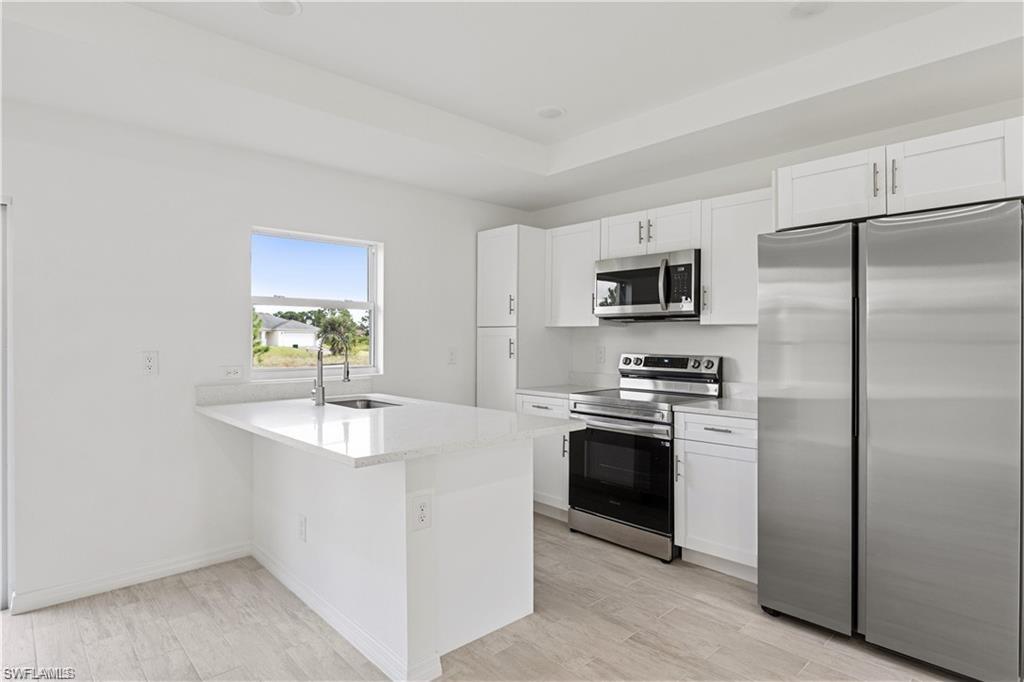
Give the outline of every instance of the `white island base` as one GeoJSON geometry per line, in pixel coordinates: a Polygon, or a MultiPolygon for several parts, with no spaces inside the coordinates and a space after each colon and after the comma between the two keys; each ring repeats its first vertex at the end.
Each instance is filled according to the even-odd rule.
{"type": "Polygon", "coordinates": [[[533,612],[532,439],[356,469],[264,438],[254,438],[254,555],[265,567],[392,679],[431,679],[441,674],[440,656],[533,612]],[[417,524],[419,502],[428,504],[426,524],[417,524]],[[303,516],[306,520],[306,541],[300,539],[303,516]]]}
{"type": "Polygon", "coordinates": [[[583,429],[583,422],[374,394],[363,396],[392,405],[381,409],[356,409],[335,404],[316,406],[306,399],[196,407],[200,414],[253,433],[253,552],[257,560],[392,679],[431,679],[441,674],[440,656],[533,612],[533,438],[583,429]]]}

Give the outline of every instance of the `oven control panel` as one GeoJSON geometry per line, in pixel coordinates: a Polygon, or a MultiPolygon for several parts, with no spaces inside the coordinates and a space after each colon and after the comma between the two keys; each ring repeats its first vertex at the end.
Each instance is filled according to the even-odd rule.
{"type": "Polygon", "coordinates": [[[714,375],[719,375],[723,357],[719,356],[657,355],[653,355],[633,353],[626,353],[621,355],[618,367],[620,373],[641,370],[652,373],[660,373],[673,374],[684,373],[691,374],[696,373],[714,375]]]}

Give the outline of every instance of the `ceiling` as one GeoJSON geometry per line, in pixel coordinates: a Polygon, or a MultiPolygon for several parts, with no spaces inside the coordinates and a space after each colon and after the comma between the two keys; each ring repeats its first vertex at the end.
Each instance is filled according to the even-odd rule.
{"type": "Polygon", "coordinates": [[[306,3],[300,16],[276,17],[250,2],[219,3],[153,3],[144,7],[178,20],[543,144],[560,141],[665,105],[714,86],[944,7],[937,3],[836,3],[820,14],[802,17],[792,10],[797,3],[479,3],[306,3]],[[543,120],[534,112],[546,104],[562,107],[567,113],[558,120],[543,120]]]}
{"type": "Polygon", "coordinates": [[[246,148],[532,211],[1024,97],[1024,3],[829,3],[822,13],[794,16],[821,3],[639,3],[635,4],[339,3],[309,1],[299,16],[273,16],[252,3],[4,3],[4,99],[51,107],[204,140],[246,148]],[[541,120],[534,109],[546,105],[565,107],[565,117],[541,120]]]}

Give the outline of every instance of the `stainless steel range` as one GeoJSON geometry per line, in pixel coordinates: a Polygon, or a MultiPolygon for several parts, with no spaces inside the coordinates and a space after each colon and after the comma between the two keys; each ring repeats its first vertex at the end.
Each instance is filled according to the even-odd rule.
{"type": "Polygon", "coordinates": [[[676,555],[673,539],[673,495],[677,466],[673,450],[673,406],[694,400],[720,397],[722,382],[722,357],[716,356],[644,355],[631,353],[622,355],[618,367],[620,377],[619,388],[569,395],[572,415],[586,421],[587,429],[571,434],[569,497],[569,525],[572,530],[582,532],[640,551],[669,563],[676,555]]]}

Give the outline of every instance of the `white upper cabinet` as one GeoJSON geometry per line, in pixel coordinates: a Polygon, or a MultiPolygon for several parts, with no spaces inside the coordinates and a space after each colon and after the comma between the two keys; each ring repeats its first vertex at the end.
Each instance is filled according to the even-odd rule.
{"type": "Polygon", "coordinates": [[[614,258],[700,248],[701,232],[701,214],[700,201],[692,201],[664,207],[609,217],[601,220],[601,259],[614,258]]]}
{"type": "Polygon", "coordinates": [[[600,257],[601,236],[600,221],[592,221],[548,230],[546,236],[546,278],[547,298],[546,325],[554,327],[574,327],[597,326],[599,320],[593,315],[594,264],[600,257]]]}
{"type": "Polygon", "coordinates": [[[781,168],[775,172],[777,229],[847,220],[885,214],[886,210],[886,147],[879,146],[869,149],[781,168]]]}
{"type": "Polygon", "coordinates": [[[757,235],[772,231],[772,192],[770,187],[702,201],[702,257],[701,264],[702,296],[701,324],[758,324],[757,292],[757,235]]]}
{"type": "Polygon", "coordinates": [[[1014,118],[886,146],[888,213],[906,212],[1008,197],[1024,194],[1022,183],[1022,118],[1014,118]]]}
{"type": "Polygon", "coordinates": [[[701,248],[701,201],[692,201],[647,211],[647,253],[658,253],[701,248]]]}
{"type": "Polygon", "coordinates": [[[487,408],[512,411],[516,410],[517,358],[517,329],[509,327],[482,327],[477,329],[477,406],[487,408]]]}
{"type": "Polygon", "coordinates": [[[894,214],[1024,195],[1024,148],[1024,117],[1008,119],[777,169],[774,175],[776,229],[852,220],[877,215],[894,214]]]}
{"type": "Polygon", "coordinates": [[[601,219],[600,224],[601,241],[600,246],[600,259],[626,257],[647,254],[647,211],[641,211],[601,219]]]}
{"type": "Polygon", "coordinates": [[[517,320],[518,226],[513,225],[478,233],[477,282],[478,291],[477,304],[477,327],[516,326],[517,320]]]}

